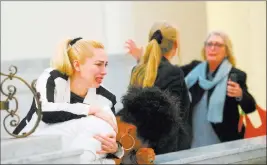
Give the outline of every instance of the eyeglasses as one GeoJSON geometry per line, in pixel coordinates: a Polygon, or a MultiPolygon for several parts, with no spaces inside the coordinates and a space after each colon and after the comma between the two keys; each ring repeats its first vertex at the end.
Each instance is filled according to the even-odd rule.
{"type": "Polygon", "coordinates": [[[225,44],[219,43],[217,43],[205,42],[205,47],[210,48],[215,47],[213,48],[219,49],[217,48],[221,48],[225,46],[225,44]]]}

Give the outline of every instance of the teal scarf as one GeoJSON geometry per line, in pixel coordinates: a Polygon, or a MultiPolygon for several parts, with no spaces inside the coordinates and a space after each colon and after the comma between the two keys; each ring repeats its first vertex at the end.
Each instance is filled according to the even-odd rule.
{"type": "MultiPolygon", "coordinates": [[[[217,72],[215,76],[211,81],[206,78],[206,71],[207,65],[208,65],[206,61],[201,63],[194,68],[185,78],[185,81],[188,88],[189,89],[196,83],[198,82],[199,86],[206,91],[207,91],[214,87],[215,85],[215,88],[212,94],[211,94],[208,107],[207,120],[213,123],[221,123],[223,120],[223,112],[226,95],[227,89],[227,85],[228,75],[232,67],[231,63],[226,59],[224,59],[217,72]]],[[[200,100],[204,102],[207,104],[207,100],[205,99],[200,100]]],[[[201,108],[205,108],[203,107],[198,107],[201,108]]]]}

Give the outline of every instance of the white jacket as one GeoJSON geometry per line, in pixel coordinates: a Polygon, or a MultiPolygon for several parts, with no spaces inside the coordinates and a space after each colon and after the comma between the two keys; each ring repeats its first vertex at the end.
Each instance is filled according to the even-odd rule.
{"type": "MultiPolygon", "coordinates": [[[[40,130],[44,129],[53,125],[62,124],[62,122],[69,121],[75,119],[79,119],[88,116],[89,111],[91,105],[95,105],[102,106],[104,110],[108,113],[112,115],[116,124],[115,112],[116,96],[103,87],[101,86],[98,88],[90,88],[88,91],[83,103],[75,103],[71,104],[70,101],[71,96],[70,85],[69,77],[52,68],[48,68],[41,74],[37,81],[36,85],[36,89],[40,94],[40,99],[42,106],[42,120],[36,130],[36,132],[40,132],[40,130]]],[[[35,113],[36,107],[35,101],[33,101],[31,108],[27,115],[16,128],[13,133],[18,134],[30,131],[33,127],[36,122],[37,118],[37,114],[35,113]]],[[[119,147],[119,151],[115,155],[120,158],[123,156],[123,149],[119,147]]],[[[101,121],[92,125],[92,128],[99,129],[95,126],[101,123],[101,121]]]]}

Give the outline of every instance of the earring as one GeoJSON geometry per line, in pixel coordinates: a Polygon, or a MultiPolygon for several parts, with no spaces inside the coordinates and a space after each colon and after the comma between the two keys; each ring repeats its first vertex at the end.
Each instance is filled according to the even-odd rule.
{"type": "Polygon", "coordinates": [[[133,149],[133,148],[135,145],[135,140],[131,134],[128,132],[130,132],[130,128],[127,132],[128,133],[126,133],[122,136],[121,137],[119,141],[122,145],[122,138],[126,138],[124,137],[129,136],[130,138],[133,142],[131,143],[133,143],[131,147],[127,148],[123,148],[128,151],[129,150],[133,149]]]}

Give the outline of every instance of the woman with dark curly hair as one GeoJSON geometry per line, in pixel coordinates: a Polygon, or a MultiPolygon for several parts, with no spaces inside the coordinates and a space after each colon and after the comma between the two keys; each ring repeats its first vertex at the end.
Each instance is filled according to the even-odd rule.
{"type": "Polygon", "coordinates": [[[181,133],[180,129],[184,129],[181,117],[180,119],[181,112],[180,103],[177,99],[177,97],[173,96],[170,92],[164,91],[157,87],[133,87],[133,86],[128,89],[126,96],[125,94],[122,99],[123,109],[116,114],[118,123],[119,131],[117,138],[122,139],[127,136],[128,140],[128,144],[122,143],[123,147],[126,149],[126,145],[132,145],[130,151],[126,152],[122,160],[122,164],[144,164],[139,160],[142,158],[146,160],[145,164],[152,164],[156,154],[166,153],[176,151],[177,147],[174,143],[177,139],[177,138],[181,133]],[[119,127],[122,125],[123,123],[123,127],[119,127]],[[140,156],[140,154],[144,154],[140,156]]]}

